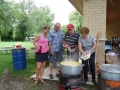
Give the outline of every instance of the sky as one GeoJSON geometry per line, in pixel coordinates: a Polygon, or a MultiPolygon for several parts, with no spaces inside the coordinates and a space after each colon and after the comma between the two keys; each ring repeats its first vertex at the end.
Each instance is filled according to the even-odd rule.
{"type": "MultiPolygon", "coordinates": [[[[51,12],[55,14],[55,18],[53,22],[56,23],[54,22],[59,22],[62,24],[60,25],[65,25],[69,23],[69,20],[68,22],[70,11],[71,13],[74,9],[75,11],[75,9],[71,3],[67,0],[32,0],[35,1],[36,6],[38,6],[38,7],[42,5],[43,6],[44,6],[48,5],[51,11],[51,12]]],[[[16,0],[14,1],[18,2],[21,0],[16,0]]]]}
{"type": "Polygon", "coordinates": [[[67,0],[34,0],[36,5],[39,6],[44,5],[42,6],[47,5],[48,5],[51,10],[51,12],[55,14],[54,24],[56,22],[60,22],[62,26],[63,25],[70,23],[68,21],[68,19],[70,12],[74,11],[72,10],[76,10],[75,9],[71,3],[67,0]]]}
{"type": "Polygon", "coordinates": [[[70,12],[74,11],[72,10],[76,10],[75,9],[71,3],[67,0],[34,0],[36,5],[39,6],[43,5],[41,6],[48,5],[51,10],[51,12],[55,14],[55,18],[54,23],[56,22],[60,22],[62,26],[63,25],[70,23],[68,21],[68,19],[70,12]]]}

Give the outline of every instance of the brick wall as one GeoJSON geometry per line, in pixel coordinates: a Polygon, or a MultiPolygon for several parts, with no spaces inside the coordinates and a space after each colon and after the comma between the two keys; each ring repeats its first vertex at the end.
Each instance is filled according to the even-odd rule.
{"type": "MultiPolygon", "coordinates": [[[[106,10],[107,0],[84,0],[83,5],[83,26],[85,26],[89,28],[90,32],[90,34],[91,34],[96,37],[98,32],[101,32],[102,33],[100,37],[102,39],[106,39],[106,10]]],[[[99,47],[98,45],[97,59],[96,57],[97,61],[101,64],[104,63],[105,57],[104,58],[105,52],[104,47],[105,49],[105,42],[103,41],[105,40],[101,41],[99,47]]]]}

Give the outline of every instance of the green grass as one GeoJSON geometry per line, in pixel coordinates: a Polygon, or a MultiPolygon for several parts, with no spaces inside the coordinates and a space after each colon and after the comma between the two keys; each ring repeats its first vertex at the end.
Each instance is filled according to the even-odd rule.
{"type": "MultiPolygon", "coordinates": [[[[11,46],[15,45],[16,42],[0,42],[0,48],[4,46],[11,46]]],[[[21,42],[22,46],[26,48],[30,48],[34,46],[33,45],[32,42],[21,42]]]]}
{"type": "Polygon", "coordinates": [[[35,73],[35,62],[34,57],[32,57],[28,59],[27,60],[26,65],[27,63],[27,68],[25,70],[15,71],[13,67],[13,64],[12,55],[7,55],[3,54],[1,55],[0,56],[0,76],[2,76],[2,72],[6,69],[9,69],[10,73],[10,75],[11,77],[18,76],[22,78],[24,78],[26,74],[32,75],[32,73],[35,73]]]}
{"type": "MultiPolygon", "coordinates": [[[[29,59],[26,55],[26,62],[27,68],[23,70],[19,70],[18,72],[18,70],[14,70],[13,65],[13,61],[12,56],[9,52],[8,54],[3,51],[2,50],[2,54],[0,54],[0,78],[3,74],[3,72],[5,69],[9,69],[10,73],[10,77],[20,76],[18,77],[23,78],[25,78],[27,76],[28,77],[34,74],[35,74],[35,70],[36,66],[35,57],[34,56],[30,56],[29,59]]],[[[0,48],[4,46],[11,46],[15,44],[12,42],[0,42],[0,48]]],[[[21,42],[24,47],[26,48],[30,48],[30,42],[21,42]]],[[[48,62],[47,61],[46,68],[48,66],[48,62]]],[[[35,50],[31,51],[34,52],[34,51],[35,50]]],[[[32,47],[32,44],[31,45],[32,47]]]]}
{"type": "MultiPolygon", "coordinates": [[[[27,68],[23,70],[14,70],[13,66],[13,62],[12,55],[8,54],[3,54],[1,55],[0,56],[0,78],[2,76],[5,69],[8,69],[10,72],[9,76],[12,77],[16,77],[17,76],[21,78],[25,78],[30,76],[34,74],[35,74],[36,63],[35,60],[34,56],[31,56],[25,60],[28,62],[26,62],[27,68]]],[[[48,67],[48,61],[46,64],[46,67],[48,67]]]]}

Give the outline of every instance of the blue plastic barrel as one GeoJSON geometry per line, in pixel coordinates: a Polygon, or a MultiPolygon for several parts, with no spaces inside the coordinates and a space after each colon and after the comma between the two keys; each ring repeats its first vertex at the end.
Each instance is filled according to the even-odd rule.
{"type": "Polygon", "coordinates": [[[21,70],[26,69],[26,52],[25,48],[20,48],[18,49],[12,49],[12,53],[13,63],[14,70],[21,70]]]}

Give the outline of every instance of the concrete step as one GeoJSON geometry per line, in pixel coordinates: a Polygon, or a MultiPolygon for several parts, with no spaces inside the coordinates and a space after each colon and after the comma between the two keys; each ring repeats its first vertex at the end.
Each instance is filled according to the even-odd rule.
{"type": "MultiPolygon", "coordinates": [[[[59,80],[55,75],[56,75],[56,68],[53,68],[53,73],[54,79],[49,79],[49,67],[45,69],[44,72],[43,79],[52,80],[60,81],[59,80]]],[[[87,84],[92,85],[93,85],[92,80],[92,76],[90,75],[88,75],[89,79],[87,83],[87,84]]],[[[29,77],[32,79],[35,79],[36,78],[36,74],[33,75],[29,77]]]]}

